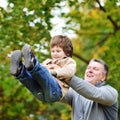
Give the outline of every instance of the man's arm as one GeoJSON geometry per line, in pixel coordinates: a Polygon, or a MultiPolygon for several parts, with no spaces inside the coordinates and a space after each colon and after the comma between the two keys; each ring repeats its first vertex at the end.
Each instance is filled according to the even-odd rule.
{"type": "Polygon", "coordinates": [[[112,87],[107,85],[105,86],[97,87],[86,81],[85,81],[82,79],[75,76],[73,76],[71,80],[70,80],[68,84],[69,84],[69,86],[73,89],[79,94],[85,97],[101,104],[110,106],[111,105],[112,105],[116,102],[118,98],[118,94],[116,90],[112,87]]]}

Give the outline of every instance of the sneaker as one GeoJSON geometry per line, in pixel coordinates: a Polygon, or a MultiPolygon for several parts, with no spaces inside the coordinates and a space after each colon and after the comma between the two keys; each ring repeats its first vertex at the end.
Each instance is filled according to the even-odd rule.
{"type": "Polygon", "coordinates": [[[34,65],[34,63],[35,57],[31,51],[31,48],[29,44],[27,44],[23,46],[22,50],[22,54],[24,58],[24,62],[26,69],[31,70],[33,69],[34,65]]]}
{"type": "Polygon", "coordinates": [[[20,73],[22,66],[22,54],[20,50],[16,50],[12,53],[11,57],[11,61],[10,72],[12,75],[18,75],[20,73]]]}

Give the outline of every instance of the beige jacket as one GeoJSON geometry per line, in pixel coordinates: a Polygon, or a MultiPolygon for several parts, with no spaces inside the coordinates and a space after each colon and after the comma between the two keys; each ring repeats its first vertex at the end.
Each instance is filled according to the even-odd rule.
{"type": "Polygon", "coordinates": [[[65,81],[69,81],[74,74],[75,74],[76,70],[76,64],[75,60],[71,59],[73,58],[68,57],[61,59],[57,60],[47,59],[45,61],[44,60],[42,64],[45,65],[55,64],[61,67],[58,69],[56,69],[48,70],[52,73],[50,74],[55,73],[56,73],[56,76],[55,77],[59,84],[61,88],[62,92],[62,98],[65,96],[68,91],[69,87],[64,81],[63,83],[63,79],[65,81]]]}

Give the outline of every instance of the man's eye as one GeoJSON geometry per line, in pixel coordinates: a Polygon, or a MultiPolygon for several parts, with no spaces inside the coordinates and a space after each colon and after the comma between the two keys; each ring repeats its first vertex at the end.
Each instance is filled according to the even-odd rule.
{"type": "Polygon", "coordinates": [[[100,69],[97,68],[95,68],[93,69],[98,71],[100,69]]]}
{"type": "Polygon", "coordinates": [[[87,67],[87,69],[90,69],[90,67],[87,67]]]}

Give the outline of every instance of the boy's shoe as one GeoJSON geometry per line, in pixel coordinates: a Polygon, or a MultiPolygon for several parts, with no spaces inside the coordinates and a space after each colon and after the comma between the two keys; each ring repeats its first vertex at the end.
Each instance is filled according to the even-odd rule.
{"type": "Polygon", "coordinates": [[[10,72],[12,75],[18,75],[20,72],[23,65],[22,64],[22,54],[20,50],[16,50],[12,53],[11,57],[11,61],[10,72]]]}
{"type": "Polygon", "coordinates": [[[29,44],[27,44],[23,46],[22,50],[22,54],[24,58],[24,62],[26,69],[31,70],[33,69],[34,65],[35,57],[31,51],[31,48],[29,44]]]}

